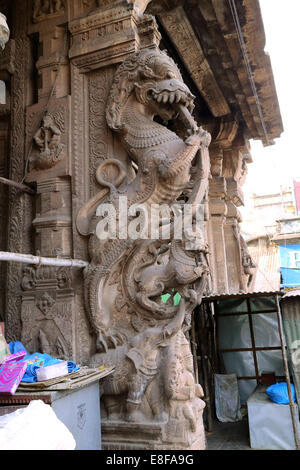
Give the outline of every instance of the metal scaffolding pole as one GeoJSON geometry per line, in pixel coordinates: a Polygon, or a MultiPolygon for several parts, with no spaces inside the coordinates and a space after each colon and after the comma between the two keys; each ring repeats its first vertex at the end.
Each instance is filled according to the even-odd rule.
{"type": "Polygon", "coordinates": [[[43,257],[25,254],[5,252],[0,251],[0,261],[6,261],[23,263],[28,264],[51,266],[65,267],[84,268],[90,264],[86,261],[76,259],[54,258],[43,257]]]}

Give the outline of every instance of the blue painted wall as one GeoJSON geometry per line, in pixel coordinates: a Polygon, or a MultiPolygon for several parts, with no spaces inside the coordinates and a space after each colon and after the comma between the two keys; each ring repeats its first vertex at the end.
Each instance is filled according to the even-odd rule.
{"type": "Polygon", "coordinates": [[[300,244],[295,244],[293,245],[283,245],[279,246],[280,260],[280,267],[282,279],[282,288],[291,287],[296,287],[300,286],[300,244]]]}

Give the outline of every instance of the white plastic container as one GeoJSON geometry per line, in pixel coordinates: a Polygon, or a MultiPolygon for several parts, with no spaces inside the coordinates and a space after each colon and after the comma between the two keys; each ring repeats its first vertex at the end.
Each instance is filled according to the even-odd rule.
{"type": "Polygon", "coordinates": [[[68,365],[67,361],[63,361],[56,364],[38,368],[36,371],[37,375],[37,381],[39,382],[62,376],[68,374],[68,365]]]}

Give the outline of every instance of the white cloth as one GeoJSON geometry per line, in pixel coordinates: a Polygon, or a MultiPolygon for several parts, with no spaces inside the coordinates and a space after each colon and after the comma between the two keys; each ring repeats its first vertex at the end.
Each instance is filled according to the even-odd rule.
{"type": "Polygon", "coordinates": [[[57,417],[51,406],[46,404],[41,400],[34,400],[26,407],[18,410],[14,412],[0,417],[0,450],[75,450],[76,444],[74,437],[68,429],[57,417]]]}

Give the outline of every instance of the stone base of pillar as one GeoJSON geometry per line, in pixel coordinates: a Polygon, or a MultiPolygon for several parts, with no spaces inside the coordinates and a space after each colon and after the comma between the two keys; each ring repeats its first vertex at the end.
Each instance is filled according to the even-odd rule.
{"type": "Polygon", "coordinates": [[[102,449],[105,450],[196,450],[205,450],[206,446],[206,440],[202,420],[199,420],[196,432],[192,433],[188,430],[184,422],[179,422],[171,419],[165,423],[154,422],[150,423],[133,423],[122,421],[102,421],[102,449]]]}

